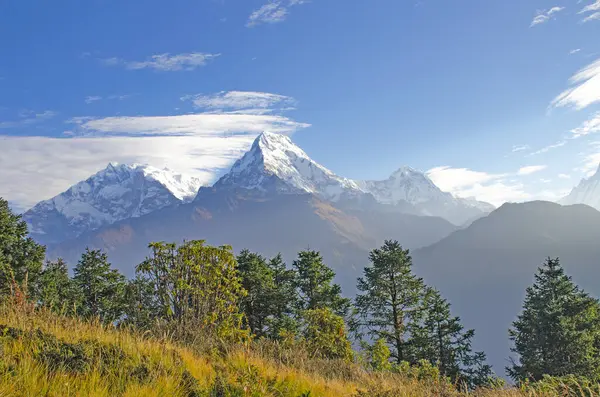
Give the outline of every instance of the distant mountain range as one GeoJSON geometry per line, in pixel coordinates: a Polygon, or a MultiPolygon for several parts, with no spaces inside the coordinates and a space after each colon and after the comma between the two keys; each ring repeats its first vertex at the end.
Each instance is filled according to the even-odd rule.
{"type": "MultiPolygon", "coordinates": [[[[460,225],[484,215],[494,209],[490,204],[456,198],[442,191],[423,173],[404,166],[385,181],[356,181],[338,176],[313,160],[286,136],[270,133],[263,133],[257,138],[249,151],[235,163],[231,170],[214,184],[213,188],[222,191],[237,189],[260,192],[264,194],[310,194],[328,202],[364,209],[374,205],[383,204],[396,207],[397,211],[416,215],[439,216],[456,225],[460,225]]],[[[188,177],[166,169],[157,169],[150,166],[117,164],[109,164],[107,168],[68,189],[54,198],[41,202],[25,213],[24,218],[30,226],[32,237],[45,244],[56,244],[122,220],[139,217],[167,207],[175,206],[194,200],[199,201],[202,196],[197,194],[201,185],[196,178],[188,177]]]]}
{"type": "MultiPolygon", "coordinates": [[[[368,263],[368,252],[386,239],[396,239],[412,251],[415,271],[429,283],[439,288],[468,327],[477,329],[475,347],[486,351],[498,374],[502,374],[510,353],[507,330],[520,309],[526,287],[532,283],[535,270],[547,256],[560,256],[567,270],[579,284],[598,295],[600,288],[596,282],[600,276],[600,212],[587,205],[562,205],[545,202],[506,204],[497,209],[486,203],[458,198],[440,190],[425,174],[408,167],[401,168],[384,181],[358,181],[340,177],[314,161],[287,137],[264,132],[255,141],[247,153],[213,185],[200,187],[197,180],[146,166],[112,165],[54,198],[37,205],[24,216],[37,240],[47,244],[49,258],[62,257],[73,265],[86,247],[105,250],[113,264],[129,276],[148,253],[148,243],[154,241],[180,242],[186,239],[204,239],[210,244],[229,244],[237,251],[246,248],[270,256],[280,252],[289,264],[299,251],[308,248],[321,251],[327,264],[333,267],[346,295],[354,295],[357,278],[368,263]]],[[[579,184],[563,203],[584,202],[595,206],[600,176],[596,175],[579,184]]]]}
{"type": "Polygon", "coordinates": [[[600,166],[594,175],[586,179],[583,179],[568,195],[559,202],[566,205],[573,204],[586,204],[599,210],[600,210],[600,166]]]}

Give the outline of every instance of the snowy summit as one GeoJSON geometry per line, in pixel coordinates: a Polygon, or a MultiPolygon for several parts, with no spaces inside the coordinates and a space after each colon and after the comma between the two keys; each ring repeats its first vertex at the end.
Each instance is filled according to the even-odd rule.
{"type": "Polygon", "coordinates": [[[181,175],[167,169],[160,169],[145,165],[131,165],[111,163],[106,168],[51,199],[39,203],[23,215],[24,219],[29,225],[31,233],[39,241],[50,243],[76,237],[80,234],[124,219],[138,217],[165,207],[192,200],[200,186],[199,179],[181,175]]]}

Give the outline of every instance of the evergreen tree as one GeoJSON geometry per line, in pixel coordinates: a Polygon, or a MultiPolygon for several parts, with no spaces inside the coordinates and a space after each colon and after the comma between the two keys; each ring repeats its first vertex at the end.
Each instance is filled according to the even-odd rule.
{"type": "Polygon", "coordinates": [[[102,322],[111,323],[121,318],[125,310],[125,301],[124,297],[126,282],[125,277],[121,274],[116,269],[112,269],[110,264],[106,255],[99,250],[92,250],[86,249],[80,260],[74,270],[74,276],[73,280],[75,284],[77,293],[81,302],[78,312],[85,317],[99,318],[102,322]]]}
{"type": "Polygon", "coordinates": [[[534,284],[526,289],[526,296],[522,311],[509,333],[514,345],[512,349],[518,356],[518,362],[513,362],[506,372],[516,381],[522,381],[526,379],[539,380],[545,375],[556,376],[573,375],[586,377],[598,381],[600,374],[600,306],[597,299],[591,297],[574,284],[571,278],[566,275],[558,259],[549,258],[537,271],[534,284]]]}
{"type": "Polygon", "coordinates": [[[136,277],[128,282],[125,291],[125,318],[123,324],[133,326],[139,329],[151,329],[157,319],[160,319],[160,309],[157,298],[154,293],[154,286],[151,280],[143,275],[137,273],[136,277]]]}
{"type": "Polygon", "coordinates": [[[492,374],[491,367],[485,363],[485,354],[481,352],[472,352],[472,340],[475,334],[473,330],[465,330],[458,317],[452,317],[450,311],[450,304],[443,298],[437,290],[428,287],[423,302],[423,310],[419,319],[411,324],[410,330],[411,334],[410,347],[412,361],[426,360],[437,366],[442,376],[449,377],[455,384],[465,384],[470,388],[487,384],[491,378],[492,374]]]}
{"type": "Polygon", "coordinates": [[[39,278],[38,295],[38,301],[40,305],[61,313],[66,314],[75,313],[78,307],[77,296],[74,283],[69,277],[67,264],[61,259],[51,262],[47,262],[39,278]]]}
{"type": "Polygon", "coordinates": [[[27,225],[20,215],[17,215],[12,212],[6,200],[0,198],[0,296],[16,292],[13,289],[18,288],[22,290],[21,292],[28,292],[30,296],[35,294],[35,288],[37,279],[42,270],[45,253],[45,247],[38,244],[28,237],[27,225]]]}
{"type": "Polygon", "coordinates": [[[371,368],[376,371],[389,371],[392,367],[390,362],[391,352],[386,342],[383,338],[381,338],[376,340],[372,346],[366,346],[366,350],[368,354],[368,363],[371,368]]]}
{"type": "Polygon", "coordinates": [[[303,310],[312,310],[316,309],[329,308],[338,315],[343,316],[348,315],[351,301],[341,296],[341,287],[336,284],[332,284],[335,274],[333,270],[324,264],[320,253],[315,251],[303,251],[298,254],[298,259],[292,263],[297,274],[296,285],[299,295],[298,309],[303,310]]]}
{"type": "Polygon", "coordinates": [[[410,324],[418,319],[422,312],[422,301],[425,288],[422,279],[416,277],[411,271],[412,261],[408,250],[404,250],[398,242],[387,240],[381,248],[372,250],[369,257],[372,265],[364,269],[364,277],[358,279],[357,287],[359,291],[356,302],[360,325],[375,340],[382,338],[390,345],[392,358],[399,364],[410,359],[408,343],[410,324]]]}
{"type": "Polygon", "coordinates": [[[267,263],[272,273],[275,287],[271,299],[273,304],[272,315],[268,320],[268,336],[275,339],[280,337],[282,332],[296,332],[299,326],[295,315],[295,311],[299,298],[295,287],[296,275],[295,271],[287,268],[280,254],[278,254],[267,263]]]}
{"type": "Polygon", "coordinates": [[[267,329],[267,323],[269,318],[274,314],[276,301],[274,301],[276,287],[274,278],[274,274],[264,257],[260,255],[244,249],[237,257],[237,261],[243,288],[247,291],[247,295],[241,299],[241,305],[248,327],[253,334],[260,337],[265,336],[267,329]]]}
{"type": "Polygon", "coordinates": [[[137,267],[138,274],[143,275],[149,279],[158,303],[160,317],[175,325],[183,337],[196,335],[199,330],[210,332],[222,337],[238,338],[242,333],[240,328],[243,315],[238,311],[240,300],[246,293],[242,286],[234,254],[230,246],[214,247],[207,245],[202,241],[188,241],[178,247],[174,244],[158,243],[149,244],[153,255],[137,267]]]}

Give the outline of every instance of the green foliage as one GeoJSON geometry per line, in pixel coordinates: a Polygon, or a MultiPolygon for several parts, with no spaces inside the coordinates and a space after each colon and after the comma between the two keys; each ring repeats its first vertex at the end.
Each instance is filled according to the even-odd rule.
{"type": "Polygon", "coordinates": [[[39,278],[38,297],[39,304],[52,310],[64,314],[74,314],[78,307],[76,287],[74,283],[69,277],[67,265],[61,258],[56,261],[47,262],[39,278]]]}
{"type": "Polygon", "coordinates": [[[485,354],[481,352],[472,352],[471,343],[475,334],[474,330],[464,330],[459,318],[451,316],[449,303],[443,298],[437,290],[428,287],[423,302],[423,309],[418,320],[411,325],[411,340],[410,345],[411,357],[418,360],[426,360],[438,367],[442,376],[448,377],[456,384],[466,384],[468,388],[472,388],[488,384],[492,374],[491,367],[485,364],[485,354]]]}
{"type": "Polygon", "coordinates": [[[308,348],[311,354],[315,357],[331,359],[339,359],[349,361],[353,359],[353,351],[345,329],[344,319],[336,314],[329,308],[308,309],[303,313],[304,329],[303,334],[308,348]]]}
{"type": "Polygon", "coordinates": [[[45,247],[38,244],[28,237],[28,232],[26,223],[22,219],[20,215],[13,214],[6,200],[0,198],[0,296],[9,294],[16,287],[26,290],[28,287],[30,295],[34,295],[36,282],[38,277],[42,270],[43,262],[45,254],[45,247]]]}
{"type": "Polygon", "coordinates": [[[506,370],[514,380],[519,381],[543,379],[544,375],[557,376],[575,375],[585,377],[592,380],[598,380],[600,375],[600,306],[597,300],[591,297],[574,284],[571,278],[566,275],[558,259],[548,258],[535,275],[535,283],[527,289],[522,313],[518,317],[509,333],[514,344],[513,351],[518,354],[519,360],[506,370]]]}
{"type": "Polygon", "coordinates": [[[128,281],[125,291],[125,318],[122,325],[126,325],[133,326],[139,329],[146,330],[151,330],[156,323],[156,315],[161,311],[155,295],[154,286],[150,279],[138,273],[133,280],[128,281]]]}
{"type": "Polygon", "coordinates": [[[368,346],[368,351],[369,365],[373,370],[378,371],[389,371],[392,367],[390,362],[391,352],[384,339],[380,338],[372,346],[368,346]]]}
{"type": "Polygon", "coordinates": [[[335,275],[333,270],[324,264],[320,253],[316,251],[301,251],[298,255],[298,259],[293,262],[293,267],[297,273],[296,285],[299,295],[298,310],[312,310],[316,309],[329,308],[337,314],[341,316],[345,316],[349,313],[350,305],[350,300],[341,297],[341,286],[332,283],[335,275]]]}
{"type": "Polygon", "coordinates": [[[229,246],[215,247],[205,245],[205,241],[188,241],[178,247],[174,244],[158,243],[149,244],[153,255],[137,267],[138,274],[146,276],[153,287],[159,309],[156,315],[170,322],[177,324],[180,331],[188,333],[202,330],[215,333],[219,336],[236,338],[242,335],[240,331],[242,319],[239,309],[239,300],[247,294],[241,283],[234,254],[229,246]]]}
{"type": "Polygon", "coordinates": [[[125,288],[126,284],[125,277],[121,274],[116,269],[112,269],[106,254],[98,250],[91,250],[87,249],[74,269],[74,276],[73,281],[76,287],[77,297],[81,303],[78,309],[78,313],[85,317],[98,318],[103,322],[110,323],[120,319],[124,313],[125,309],[125,288]]]}
{"type": "Polygon", "coordinates": [[[364,277],[359,279],[357,286],[359,292],[355,302],[360,320],[360,324],[373,339],[384,339],[391,348],[391,354],[397,363],[410,359],[407,344],[411,322],[419,318],[424,291],[424,285],[422,280],[414,275],[411,269],[412,261],[408,250],[404,250],[397,241],[386,241],[380,249],[375,249],[369,254],[372,266],[364,268],[364,277]]]}
{"type": "Polygon", "coordinates": [[[294,306],[297,298],[294,286],[295,274],[292,270],[287,270],[279,254],[269,261],[260,255],[244,250],[236,257],[243,288],[247,291],[247,295],[242,298],[241,305],[247,325],[253,334],[259,337],[265,337],[278,338],[281,331],[285,329],[297,329],[295,321],[292,317],[294,306]]]}

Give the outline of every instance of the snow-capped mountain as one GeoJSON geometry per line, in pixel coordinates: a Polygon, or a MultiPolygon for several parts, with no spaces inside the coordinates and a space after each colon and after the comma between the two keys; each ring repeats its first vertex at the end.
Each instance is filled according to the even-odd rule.
{"type": "Polygon", "coordinates": [[[600,165],[595,174],[591,177],[582,179],[578,185],[567,196],[560,200],[560,204],[568,205],[575,204],[586,204],[600,211],[600,165]]]}
{"type": "Polygon", "coordinates": [[[214,189],[243,189],[257,191],[288,194],[301,193],[310,193],[329,201],[336,202],[344,198],[349,198],[365,194],[355,182],[349,179],[338,176],[323,166],[314,161],[301,149],[297,146],[286,136],[265,132],[256,138],[250,150],[234,164],[230,171],[214,184],[214,189]]]}
{"type": "Polygon", "coordinates": [[[56,197],[39,203],[23,215],[24,219],[28,224],[32,236],[42,243],[48,244],[76,237],[82,233],[125,219],[145,215],[165,207],[193,200],[201,182],[196,178],[185,176],[166,169],[160,169],[144,165],[111,164],[104,169],[84,181],[78,183],[56,197]]]}
{"type": "Polygon", "coordinates": [[[397,205],[403,203],[408,203],[415,207],[421,215],[442,217],[457,225],[461,225],[471,220],[494,210],[493,205],[470,199],[457,198],[450,194],[439,189],[427,175],[410,167],[402,167],[391,175],[388,179],[381,181],[358,181],[357,185],[363,190],[372,194],[376,200],[384,204],[397,205]]]}

